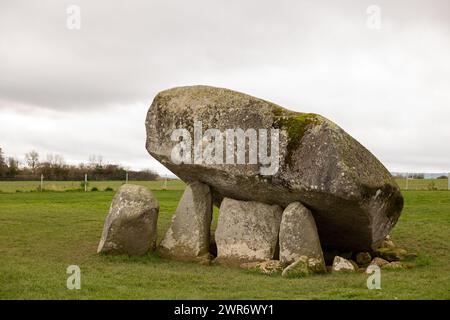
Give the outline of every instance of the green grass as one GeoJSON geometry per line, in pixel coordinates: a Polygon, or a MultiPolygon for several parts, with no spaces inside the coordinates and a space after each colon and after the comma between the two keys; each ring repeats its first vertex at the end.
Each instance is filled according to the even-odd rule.
{"type": "MultiPolygon", "coordinates": [[[[0,181],[0,193],[7,193],[22,192],[37,191],[40,186],[40,181],[0,181]]],[[[408,190],[448,190],[448,179],[412,179],[408,181],[408,190]]],[[[48,191],[69,191],[79,189],[81,188],[81,181],[44,181],[44,189],[48,191]]],[[[89,181],[88,189],[95,187],[102,191],[109,187],[116,190],[125,182],[123,181],[89,181]]],[[[164,186],[164,181],[130,181],[130,183],[142,185],[154,190],[161,190],[164,186]]],[[[167,183],[167,190],[183,190],[185,185],[181,180],[169,180],[167,183]]],[[[396,179],[396,181],[402,190],[406,190],[406,179],[396,179]]]]}
{"type": "MultiPolygon", "coordinates": [[[[199,264],[164,260],[154,253],[141,257],[113,256],[96,255],[96,249],[113,192],[44,192],[0,194],[0,299],[266,299],[450,299],[450,192],[444,191],[404,191],[406,203],[404,212],[392,235],[396,243],[412,252],[417,252],[416,268],[404,271],[382,271],[381,290],[367,290],[365,274],[331,274],[314,276],[301,279],[285,279],[278,275],[266,276],[239,269],[219,266],[203,266],[199,264]],[[78,265],[81,269],[81,290],[67,290],[66,285],[66,268],[70,265],[78,265]]],[[[153,192],[159,200],[161,208],[158,224],[159,240],[168,226],[183,190],[157,190],[153,192]]]]}
{"type": "MultiPolygon", "coordinates": [[[[0,192],[7,193],[37,191],[40,187],[40,181],[0,181],[0,192]]],[[[44,181],[44,190],[49,191],[71,191],[81,189],[81,181],[44,181]]],[[[100,191],[104,191],[108,186],[114,190],[117,190],[125,181],[88,181],[88,189],[90,190],[96,186],[100,191]]],[[[131,183],[145,186],[153,190],[162,190],[165,185],[164,181],[129,181],[131,183]]],[[[167,190],[183,190],[185,185],[181,180],[167,180],[167,190]]]]}
{"type": "Polygon", "coordinates": [[[448,190],[448,179],[408,179],[408,181],[405,180],[407,179],[395,179],[397,183],[402,190],[432,190],[430,191],[437,190],[448,190]]]}

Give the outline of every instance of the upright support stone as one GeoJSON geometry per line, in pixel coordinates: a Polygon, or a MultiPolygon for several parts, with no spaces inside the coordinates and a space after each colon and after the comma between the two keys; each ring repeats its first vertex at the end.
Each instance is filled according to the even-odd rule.
{"type": "Polygon", "coordinates": [[[295,262],[302,256],[306,256],[310,258],[315,258],[324,261],[323,254],[317,229],[312,213],[299,202],[293,202],[283,212],[280,228],[279,240],[280,250],[280,261],[285,264],[290,264],[295,262]]]}
{"type": "Polygon", "coordinates": [[[112,202],[109,213],[106,219],[102,235],[97,252],[100,253],[142,255],[150,251],[155,249],[157,236],[157,222],[159,210],[159,203],[149,189],[141,186],[127,184],[122,186],[117,192],[112,202]]]}
{"type": "Polygon", "coordinates": [[[239,265],[246,262],[269,260],[273,259],[276,250],[278,239],[278,235],[282,212],[281,207],[252,201],[240,201],[227,198],[223,199],[219,212],[218,225],[215,234],[218,254],[216,261],[220,263],[231,265],[239,265]]]}
{"type": "Polygon", "coordinates": [[[197,260],[203,256],[203,257],[209,253],[210,239],[210,227],[212,216],[212,199],[210,189],[208,185],[198,182],[194,182],[187,185],[183,195],[172,218],[172,223],[164,238],[160,244],[160,254],[164,257],[182,260],[197,260]]]}

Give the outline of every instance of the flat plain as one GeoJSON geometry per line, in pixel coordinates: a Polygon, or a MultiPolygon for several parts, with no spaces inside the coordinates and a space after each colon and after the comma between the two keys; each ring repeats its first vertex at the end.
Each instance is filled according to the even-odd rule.
{"type": "MultiPolygon", "coordinates": [[[[139,257],[97,255],[96,250],[111,200],[114,195],[114,191],[101,191],[109,187],[116,190],[122,182],[93,182],[89,188],[96,186],[100,191],[96,192],[68,191],[25,192],[36,189],[36,182],[0,182],[0,240],[0,299],[450,299],[450,191],[404,191],[405,207],[402,215],[391,235],[396,244],[419,255],[410,261],[417,266],[409,270],[393,271],[381,270],[381,290],[369,290],[366,285],[367,275],[362,273],[317,275],[298,279],[284,279],[279,274],[268,276],[242,269],[217,266],[204,266],[193,263],[164,260],[154,253],[139,257]],[[78,265],[81,270],[81,290],[69,290],[66,286],[67,277],[66,270],[69,265],[78,265]]],[[[158,237],[160,241],[167,229],[185,184],[178,181],[169,181],[165,189],[163,181],[150,182],[136,182],[151,188],[161,204],[158,225],[158,237]]],[[[79,183],[53,182],[55,186],[61,185],[59,191],[79,188],[79,183]]],[[[213,230],[217,220],[217,208],[215,208],[213,230]]]]}

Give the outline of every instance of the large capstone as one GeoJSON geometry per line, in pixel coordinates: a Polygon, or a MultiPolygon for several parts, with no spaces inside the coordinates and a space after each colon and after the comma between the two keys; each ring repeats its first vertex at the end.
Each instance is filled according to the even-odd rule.
{"type": "Polygon", "coordinates": [[[282,217],[279,236],[280,255],[280,261],[285,264],[291,264],[298,260],[302,256],[306,256],[322,261],[324,260],[319,237],[314,219],[310,211],[299,202],[296,202],[289,205],[284,211],[282,217]]]}
{"type": "Polygon", "coordinates": [[[300,202],[313,212],[322,246],[343,251],[367,251],[377,247],[397,222],[403,206],[403,199],[398,186],[386,168],[364,147],[333,122],[317,114],[293,112],[277,105],[248,95],[225,89],[203,86],[175,88],[161,92],[156,96],[149,110],[146,121],[147,137],[146,145],[149,153],[185,182],[200,181],[210,186],[214,202],[219,206],[224,197],[247,201],[255,201],[287,207],[291,202],[300,202]],[[258,157],[254,155],[258,148],[258,157]]]}
{"type": "Polygon", "coordinates": [[[215,233],[215,237],[217,245],[217,256],[216,261],[220,263],[232,265],[239,265],[246,262],[270,260],[274,258],[276,252],[280,222],[281,221],[282,209],[277,205],[270,205],[251,201],[247,202],[224,198],[220,207],[217,228],[215,233]]]}
{"type": "Polygon", "coordinates": [[[142,255],[150,251],[155,249],[157,236],[157,222],[159,210],[159,203],[153,195],[150,190],[142,186],[126,184],[119,189],[114,197],[104,225],[102,236],[97,251],[99,253],[138,255],[142,255]]]}
{"type": "Polygon", "coordinates": [[[160,252],[162,256],[172,258],[183,260],[197,260],[201,257],[209,254],[210,240],[210,228],[212,216],[212,199],[210,190],[207,185],[198,182],[194,182],[187,185],[185,190],[172,219],[172,223],[164,238],[160,244],[160,252]]]}

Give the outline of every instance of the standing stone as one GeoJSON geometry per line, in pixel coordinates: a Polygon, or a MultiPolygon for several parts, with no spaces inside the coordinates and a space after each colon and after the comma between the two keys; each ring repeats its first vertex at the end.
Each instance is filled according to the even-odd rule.
{"type": "Polygon", "coordinates": [[[173,258],[183,260],[198,260],[203,256],[208,255],[210,243],[210,227],[212,216],[212,199],[210,189],[208,185],[198,182],[194,182],[187,185],[185,190],[172,219],[172,223],[164,238],[160,244],[160,252],[163,257],[173,258]]]}
{"type": "Polygon", "coordinates": [[[102,253],[138,255],[142,255],[150,251],[155,249],[157,236],[157,222],[159,210],[159,203],[149,189],[141,186],[127,184],[120,187],[113,200],[107,217],[104,226],[102,235],[97,252],[102,253]]]}
{"type": "Polygon", "coordinates": [[[313,217],[310,211],[299,202],[293,202],[284,211],[282,217],[280,228],[279,240],[280,250],[280,261],[285,264],[291,264],[299,259],[300,256],[305,256],[318,259],[324,261],[323,255],[318,234],[316,225],[313,217]]]}
{"type": "Polygon", "coordinates": [[[273,259],[276,249],[278,240],[278,236],[282,213],[282,209],[277,205],[270,205],[258,202],[248,201],[241,201],[225,198],[222,202],[219,212],[219,216],[217,228],[215,233],[218,255],[216,261],[223,264],[238,265],[245,262],[269,260],[273,259]]]}

